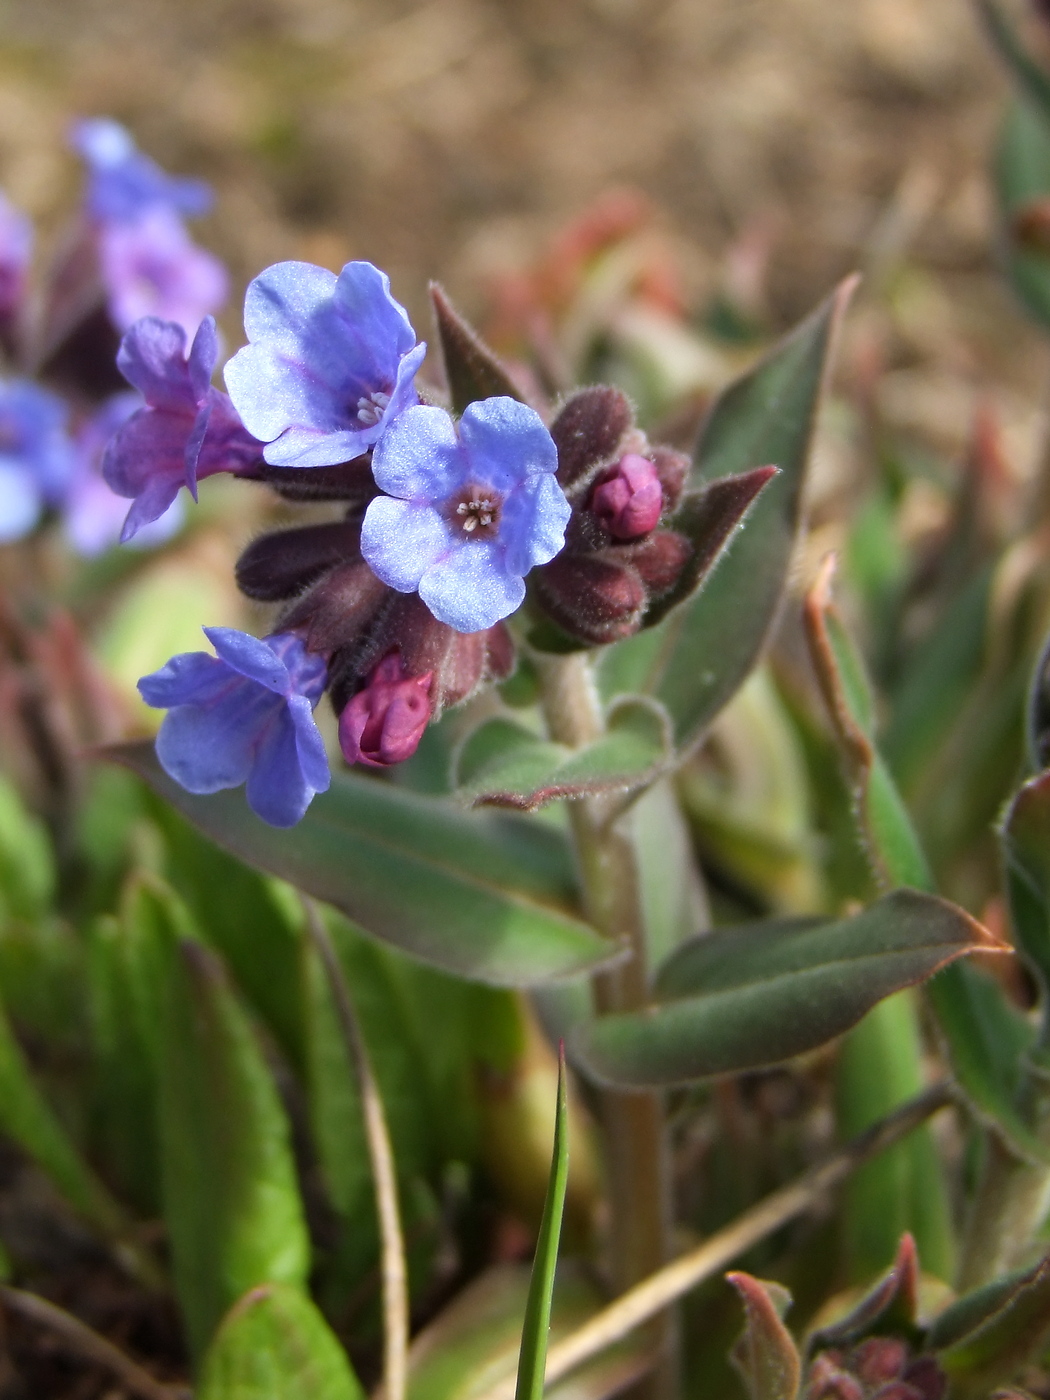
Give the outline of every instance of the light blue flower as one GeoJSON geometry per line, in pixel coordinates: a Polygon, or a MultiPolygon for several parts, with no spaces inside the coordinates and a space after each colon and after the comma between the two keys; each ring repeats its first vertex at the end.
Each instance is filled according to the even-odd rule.
{"type": "Polygon", "coordinates": [[[301,639],[293,633],[277,633],[261,640],[232,628],[204,628],[217,656],[202,652],[178,654],[158,671],[139,680],[139,690],[147,704],[168,710],[155,742],[158,759],[167,774],[192,794],[209,794],[245,783],[248,805],[264,821],[276,827],[290,827],[300,820],[316,793],[328,789],[330,774],[324,744],[312,713],[325,688],[328,673],[323,659],[306,651],[301,639]]]}
{"type": "Polygon", "coordinates": [[[73,468],[73,449],[66,432],[67,407],[58,396],[28,380],[0,381],[0,542],[9,542],[23,537],[37,524],[46,507],[62,504],[73,468]]]}
{"type": "Polygon", "coordinates": [[[229,282],[225,267],[213,254],[195,244],[177,214],[164,204],[147,209],[137,220],[105,222],[98,232],[99,269],[106,292],[108,315],[121,333],[146,316],[177,323],[192,337],[205,318],[219,309],[227,299],[229,282]]]}
{"type": "Polygon", "coordinates": [[[374,480],[386,494],[370,502],[363,522],[361,551],[378,578],[400,592],[417,591],[435,617],[462,633],[484,630],[515,611],[525,598],[524,575],[561,551],[571,508],[555,478],[558,461],[556,445],[534,410],[506,396],[470,403],[457,426],[442,409],[417,405],[402,413],[378,442],[373,459],[374,480]]]}
{"type": "Polygon", "coordinates": [[[90,172],[86,201],[89,215],[102,222],[133,222],[149,210],[162,206],[190,217],[207,212],[213,200],[206,182],[195,179],[171,176],[137,148],[131,136],[123,126],[108,117],[80,120],[73,127],[70,138],[73,147],[87,163],[90,172]]]}
{"type": "Polygon", "coordinates": [[[352,460],[374,445],[401,411],[418,402],[413,380],[427,349],[417,340],[404,309],[391,297],[388,277],[368,262],[350,262],[339,275],[305,262],[284,262],[268,268],[248,286],[243,323],[250,343],[231,359],[224,369],[227,390],[248,431],[265,443],[264,460],[273,465],[305,468],[332,465],[352,460]]]}

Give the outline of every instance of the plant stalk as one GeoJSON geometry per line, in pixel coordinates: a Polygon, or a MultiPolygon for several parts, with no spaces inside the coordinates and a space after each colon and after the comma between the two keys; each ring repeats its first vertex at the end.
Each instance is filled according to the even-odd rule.
{"type": "MultiPolygon", "coordinates": [[[[669,1181],[662,1096],[652,1092],[624,1092],[601,1089],[601,1120],[606,1146],[610,1215],[610,1282],[618,1292],[629,1288],[661,1267],[669,1256],[670,1214],[669,1181]]],[[[586,916],[608,939],[627,945],[631,954],[616,969],[594,976],[593,991],[595,1010],[600,1015],[641,1008],[647,1000],[648,984],[644,928],[633,845],[615,818],[622,805],[617,794],[589,796],[569,803],[568,812],[586,916]]],[[[589,659],[584,652],[539,659],[545,717],[553,740],[579,748],[604,733],[604,721],[589,659]]],[[[675,1390],[674,1330],[672,1315],[666,1314],[655,1322],[651,1344],[660,1360],[650,1388],[652,1394],[668,1395],[675,1390]]]]}
{"type": "Polygon", "coordinates": [[[959,1292],[973,1289],[1018,1266],[1043,1222],[1050,1207],[1050,1167],[1022,1159],[1006,1145],[993,1128],[985,1131],[986,1151],[977,1190],[970,1209],[956,1284],[959,1292]]]}

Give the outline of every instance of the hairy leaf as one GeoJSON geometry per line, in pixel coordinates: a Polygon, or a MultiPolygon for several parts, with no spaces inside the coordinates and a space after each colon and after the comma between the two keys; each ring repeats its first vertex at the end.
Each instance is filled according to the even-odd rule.
{"type": "Polygon", "coordinates": [[[606,1016],[576,1029],[572,1037],[573,1049],[588,1073],[603,1082],[639,1088],[681,1083],[775,1063],[820,1045],[851,1027],[881,999],[926,977],[949,962],[976,949],[1002,946],[966,913],[948,902],[909,890],[899,890],[851,918],[800,926],[775,922],[707,934],[682,947],[659,972],[656,988],[659,1002],[639,1012],[606,1016]]]}
{"type": "Polygon", "coordinates": [[[459,415],[473,402],[491,397],[506,396],[521,400],[522,396],[495,354],[456,310],[440,286],[432,282],[430,290],[453,411],[459,415]]]}
{"type": "Polygon", "coordinates": [[[742,1272],[726,1274],[727,1280],[737,1289],[745,1309],[745,1330],[733,1349],[731,1360],[743,1378],[752,1400],[796,1400],[801,1378],[801,1359],[793,1340],[781,1318],[791,1300],[789,1293],[779,1285],[761,1280],[742,1272]]]}
{"type": "Polygon", "coordinates": [[[318,796],[299,825],[287,831],[269,827],[250,812],[239,790],[204,797],[188,794],[162,771],[150,743],[111,748],[106,755],[132,768],[215,842],[256,867],[276,874],[343,911],[364,931],[448,972],[495,985],[533,985],[599,967],[620,954],[570,911],[575,900],[574,879],[561,833],[516,817],[462,813],[446,802],[352,775],[337,775],[329,792],[318,796]]]}

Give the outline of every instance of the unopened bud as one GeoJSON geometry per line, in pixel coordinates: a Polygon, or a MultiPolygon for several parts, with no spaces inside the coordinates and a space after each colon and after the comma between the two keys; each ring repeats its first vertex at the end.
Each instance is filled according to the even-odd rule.
{"type": "Polygon", "coordinates": [[[674,531],[660,530],[622,551],[627,560],[638,573],[653,597],[661,596],[674,586],[679,580],[692,552],[692,546],[686,537],[674,531]]]}
{"type": "Polygon", "coordinates": [[[414,753],[431,718],[430,692],[433,674],[405,676],[398,653],[391,653],[380,662],[364,687],[351,698],[343,710],[339,722],[339,743],[348,764],[360,763],[370,767],[384,767],[405,761],[414,753]]]}
{"type": "Polygon", "coordinates": [[[637,539],[653,530],[658,522],[663,508],[663,492],[653,461],[634,453],[627,453],[614,466],[598,476],[590,498],[590,510],[605,526],[614,539],[623,540],[637,539]]]}
{"type": "Polygon", "coordinates": [[[582,388],[566,401],[549,428],[557,447],[559,462],[557,478],[564,490],[571,493],[574,487],[581,485],[602,466],[612,460],[621,446],[621,440],[631,427],[633,415],[628,401],[620,390],[605,386],[582,388]]]}
{"type": "Polygon", "coordinates": [[[575,556],[564,553],[536,572],[535,587],[545,609],[556,623],[573,637],[592,644],[603,644],[632,635],[638,628],[648,601],[647,592],[636,570],[607,556],[594,554],[575,556]]]}
{"type": "Polygon", "coordinates": [[[665,511],[670,512],[674,511],[680,500],[692,467],[692,463],[690,457],[669,447],[663,446],[654,446],[650,454],[662,489],[665,511]]]}
{"type": "Polygon", "coordinates": [[[804,1400],[864,1400],[864,1391],[860,1382],[853,1376],[843,1370],[830,1353],[817,1355],[810,1368],[804,1393],[804,1400]]]}
{"type": "Polygon", "coordinates": [[[850,1369],[871,1389],[900,1378],[908,1357],[908,1348],[901,1339],[890,1337],[872,1337],[859,1344],[852,1355],[850,1369]]]}

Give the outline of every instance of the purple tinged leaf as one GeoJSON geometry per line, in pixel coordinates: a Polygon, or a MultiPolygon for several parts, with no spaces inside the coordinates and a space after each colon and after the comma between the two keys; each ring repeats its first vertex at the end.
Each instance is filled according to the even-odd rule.
{"type": "Polygon", "coordinates": [[[797,1400],[801,1378],[801,1358],[790,1334],[781,1319],[790,1301],[790,1294],[779,1285],[760,1280],[742,1272],[731,1272],[725,1276],[740,1295],[745,1311],[745,1331],[732,1350],[731,1359],[744,1381],[752,1400],[797,1400]]]}
{"type": "Polygon", "coordinates": [[[453,411],[461,415],[472,402],[495,397],[508,397],[521,400],[522,396],[497,356],[455,309],[440,285],[432,282],[429,289],[438,331],[446,377],[453,411]]]}

